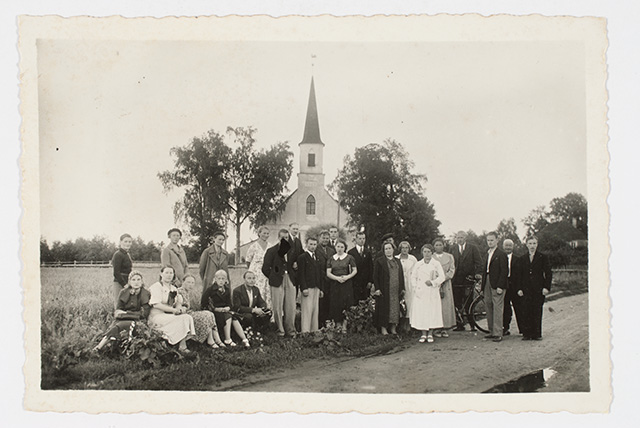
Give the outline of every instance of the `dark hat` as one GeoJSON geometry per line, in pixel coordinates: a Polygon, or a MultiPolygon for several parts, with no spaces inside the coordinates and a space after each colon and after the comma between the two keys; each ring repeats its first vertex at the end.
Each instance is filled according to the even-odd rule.
{"type": "Polygon", "coordinates": [[[220,235],[224,237],[226,239],[227,237],[225,233],[223,231],[219,230],[215,232],[214,232],[212,237],[214,238],[220,235]]]}
{"type": "Polygon", "coordinates": [[[393,234],[391,233],[387,233],[383,235],[382,238],[381,238],[383,242],[390,238],[393,238],[393,234]]]}
{"type": "Polygon", "coordinates": [[[291,246],[290,242],[285,238],[281,238],[278,250],[278,254],[279,256],[284,258],[285,254],[287,254],[291,247],[291,246]]]}

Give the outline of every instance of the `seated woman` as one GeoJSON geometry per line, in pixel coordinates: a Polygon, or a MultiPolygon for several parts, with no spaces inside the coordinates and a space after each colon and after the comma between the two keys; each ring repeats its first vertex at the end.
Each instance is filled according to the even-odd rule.
{"type": "Polygon", "coordinates": [[[195,328],[193,319],[190,315],[186,313],[186,309],[176,301],[177,295],[177,288],[172,284],[175,277],[174,269],[170,266],[164,266],[161,270],[160,281],[150,286],[149,291],[151,295],[149,303],[152,308],[149,317],[149,323],[150,327],[159,330],[171,345],[178,344],[178,350],[183,353],[188,354],[192,352],[187,348],[186,341],[195,335],[195,328]]]}
{"type": "Polygon", "coordinates": [[[237,345],[231,340],[231,328],[232,326],[246,348],[250,347],[249,341],[246,337],[239,321],[233,318],[231,308],[231,291],[228,279],[227,274],[224,270],[218,270],[214,275],[214,279],[213,284],[204,291],[201,300],[201,309],[213,312],[218,326],[223,325],[225,336],[224,344],[233,347],[237,345]]]}
{"type": "Polygon", "coordinates": [[[195,286],[195,276],[188,274],[182,279],[182,285],[178,290],[178,303],[187,309],[187,313],[193,317],[195,328],[195,335],[194,340],[202,343],[206,341],[208,345],[215,349],[225,347],[219,335],[214,314],[207,310],[193,311],[191,307],[188,293],[193,290],[195,286]]]}
{"type": "Polygon", "coordinates": [[[271,318],[271,313],[267,307],[267,304],[261,295],[259,288],[255,285],[257,279],[255,273],[248,269],[243,276],[245,283],[233,290],[233,310],[239,314],[240,322],[242,326],[246,328],[250,326],[256,330],[262,330],[268,326],[271,318]]]}
{"type": "Polygon", "coordinates": [[[138,271],[134,270],[129,273],[127,285],[119,294],[114,315],[115,319],[104,335],[98,345],[93,348],[94,351],[99,351],[110,341],[114,341],[120,339],[121,332],[129,330],[136,321],[143,320],[148,317],[150,309],[149,303],[150,299],[150,292],[143,288],[143,279],[142,274],[138,271]]]}

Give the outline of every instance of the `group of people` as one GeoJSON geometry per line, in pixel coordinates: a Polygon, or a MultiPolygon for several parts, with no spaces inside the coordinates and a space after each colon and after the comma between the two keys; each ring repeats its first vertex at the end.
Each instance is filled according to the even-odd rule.
{"type": "Polygon", "coordinates": [[[397,334],[397,330],[413,328],[422,332],[419,342],[433,342],[435,337],[449,337],[449,330],[465,330],[465,319],[456,315],[456,308],[461,312],[477,279],[482,283],[490,331],[486,338],[498,342],[509,333],[513,307],[518,327],[525,340],[541,340],[542,305],[551,285],[551,271],[548,258],[537,250],[537,239],[533,236],[526,239],[528,253],[519,258],[514,256],[512,240],[504,240],[502,249],[498,248],[498,235],[492,231],[487,236],[488,251],[483,256],[475,245],[466,242],[466,233],[459,232],[450,253],[445,252],[445,241],[440,238],[422,246],[419,260],[410,253],[412,246],[403,240],[397,248],[392,234],[385,234],[380,252],[374,253],[366,244],[366,233],[357,231],[353,247],[349,249],[336,226],[320,232],[318,236],[307,236],[303,246],[297,222],[279,231],[276,244],[269,247],[270,230],[264,226],[258,229],[258,238],[249,248],[246,255],[247,269],[243,276],[243,283],[232,291],[229,281],[229,255],[223,246],[227,236],[222,232],[215,232],[211,246],[205,249],[200,257],[199,272],[203,288],[199,311],[192,310],[188,294],[195,286],[195,277],[189,272],[186,254],[180,243],[182,232],[175,228],[168,231],[170,242],[161,252],[162,267],[158,281],[146,288],[141,273],[132,269],[132,261],[128,253],[132,240],[130,235],[121,235],[119,250],[113,256],[115,320],[95,349],[100,349],[138,320],[148,317],[149,325],[161,332],[170,344],[177,344],[180,351],[188,354],[187,339],[205,342],[213,348],[236,346],[231,336],[233,331],[245,347],[251,347],[243,329],[250,326],[259,331],[274,323],[278,336],[294,337],[298,333],[295,326],[297,307],[300,306],[300,333],[314,332],[330,321],[343,333],[347,332],[347,310],[372,296],[375,300],[374,323],[381,334],[397,334]]]}

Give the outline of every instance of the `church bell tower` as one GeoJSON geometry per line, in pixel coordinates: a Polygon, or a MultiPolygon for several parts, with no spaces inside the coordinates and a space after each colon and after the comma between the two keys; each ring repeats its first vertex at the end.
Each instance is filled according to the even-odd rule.
{"type": "Polygon", "coordinates": [[[303,139],[299,144],[300,160],[300,171],[298,175],[298,189],[303,189],[311,187],[315,187],[324,188],[323,157],[323,152],[324,144],[320,138],[320,134],[315,92],[314,81],[312,77],[306,118],[303,139]]]}

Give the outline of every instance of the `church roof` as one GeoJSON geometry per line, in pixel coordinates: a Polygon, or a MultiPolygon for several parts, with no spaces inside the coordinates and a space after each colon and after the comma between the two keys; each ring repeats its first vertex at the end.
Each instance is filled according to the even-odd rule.
{"type": "Polygon", "coordinates": [[[302,141],[298,144],[320,144],[324,146],[324,144],[321,140],[320,136],[318,116],[313,76],[311,80],[311,85],[306,118],[304,132],[302,141]]]}

